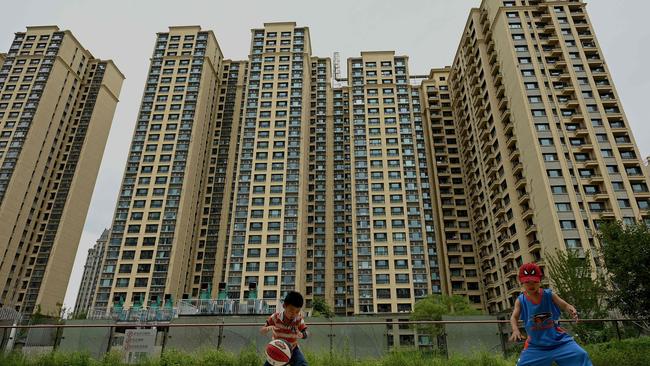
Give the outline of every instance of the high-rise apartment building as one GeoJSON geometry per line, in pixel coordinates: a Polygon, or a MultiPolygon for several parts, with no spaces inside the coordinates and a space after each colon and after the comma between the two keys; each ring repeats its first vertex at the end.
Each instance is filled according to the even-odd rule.
{"type": "Polygon", "coordinates": [[[474,226],[470,216],[472,208],[468,200],[466,178],[464,174],[465,167],[461,158],[462,148],[454,118],[449,80],[450,68],[432,69],[428,78],[422,81],[421,86],[422,102],[424,106],[425,134],[427,138],[430,154],[428,163],[431,168],[432,188],[436,235],[440,250],[440,264],[444,293],[465,296],[479,308],[483,308],[484,296],[479,267],[478,250],[475,246],[474,226]]]}
{"type": "Polygon", "coordinates": [[[105,307],[114,300],[128,303],[161,302],[167,298],[176,299],[188,291],[192,281],[192,265],[195,259],[195,247],[200,231],[203,196],[207,182],[217,109],[218,87],[223,56],[212,31],[203,31],[197,26],[182,27],[170,27],[169,31],[157,35],[141,105],[123,179],[95,300],[95,307],[105,307]]]}
{"type": "Polygon", "coordinates": [[[87,314],[93,303],[93,297],[96,292],[96,290],[104,255],[110,231],[109,229],[105,229],[97,240],[94,246],[89,248],[83,273],[74,308],[74,313],[78,315],[81,314],[87,314]]]}
{"type": "Polygon", "coordinates": [[[583,2],[577,1],[483,0],[480,8],[471,10],[449,77],[454,120],[461,148],[461,158],[474,232],[475,249],[478,250],[487,310],[494,312],[509,309],[518,293],[517,268],[521,263],[534,260],[543,265],[544,257],[558,250],[573,250],[582,255],[597,248],[596,233],[600,219],[617,219],[626,222],[649,219],[648,183],[643,171],[641,159],[583,2]]]}
{"type": "Polygon", "coordinates": [[[311,46],[308,29],[296,27],[295,23],[269,23],[262,29],[253,29],[238,159],[229,242],[227,246],[224,281],[230,298],[248,298],[252,289],[262,298],[277,299],[281,293],[296,288],[305,288],[307,225],[307,170],[310,136],[311,46]]]}
{"type": "Polygon", "coordinates": [[[337,314],[409,312],[417,300],[430,294],[465,295],[475,307],[495,313],[509,309],[517,292],[517,266],[533,259],[544,265],[544,257],[558,250],[574,250],[582,255],[597,247],[596,232],[600,219],[649,220],[648,184],[641,159],[581,1],[486,0],[470,14],[452,66],[432,69],[428,75],[412,75],[408,69],[408,58],[389,51],[364,52],[347,60],[347,78],[338,77],[338,61],[312,55],[309,29],[292,23],[268,23],[253,32],[247,61],[223,60],[213,35],[196,27],[173,27],[158,38],[95,302],[97,308],[110,308],[112,304],[195,298],[265,299],[274,304],[286,291],[296,289],[306,294],[308,308],[315,297],[323,297],[337,314]]]}
{"type": "Polygon", "coordinates": [[[62,304],[110,127],[124,77],[112,62],[94,58],[69,31],[62,31],[55,26],[27,27],[27,32],[17,32],[0,70],[0,285],[0,305],[13,308],[28,314],[35,312],[58,315],[62,304]]]}
{"type": "Polygon", "coordinates": [[[198,240],[194,242],[195,247],[191,266],[193,273],[188,281],[186,294],[194,298],[198,296],[213,298],[217,295],[218,285],[224,275],[227,257],[226,244],[229,238],[235,181],[233,177],[239,165],[238,156],[241,133],[241,115],[245,97],[244,93],[248,74],[247,62],[226,60],[222,62],[220,83],[218,91],[217,110],[214,128],[211,133],[208,175],[201,204],[201,219],[198,236],[198,240]]]}
{"type": "Polygon", "coordinates": [[[352,263],[354,298],[354,313],[403,312],[412,310],[415,300],[430,294],[442,292],[439,274],[438,251],[434,234],[434,222],[430,181],[419,88],[409,84],[408,57],[397,56],[392,52],[362,52],[361,57],[348,59],[350,142],[352,234],[352,263]]]}

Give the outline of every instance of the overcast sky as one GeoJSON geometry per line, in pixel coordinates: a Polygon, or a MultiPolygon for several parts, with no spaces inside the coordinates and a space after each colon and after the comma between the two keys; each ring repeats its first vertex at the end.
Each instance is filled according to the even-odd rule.
{"type": "MultiPolygon", "coordinates": [[[[113,60],[126,77],[107,144],[65,300],[66,307],[74,306],[87,252],[104,229],[110,225],[140,102],[156,32],[166,31],[169,25],[201,25],[203,29],[214,31],[225,57],[232,59],[246,59],[249,51],[250,29],[262,26],[264,22],[291,21],[310,28],[313,55],[327,57],[339,50],[342,60],[357,55],[363,50],[391,50],[410,56],[410,71],[414,74],[427,73],[430,68],[451,64],[470,8],[480,5],[480,0],[369,1],[333,0],[321,2],[299,0],[255,1],[140,1],[128,0],[94,1],[85,0],[51,1],[22,0],[8,2],[2,6],[0,18],[0,52],[7,52],[15,32],[24,31],[27,25],[55,25],[72,31],[79,41],[97,58],[113,60]]],[[[650,79],[646,62],[650,59],[650,30],[647,26],[647,16],[650,4],[647,0],[590,0],[587,8],[642,155],[650,156],[650,126],[643,111],[650,95],[650,79]]]]}

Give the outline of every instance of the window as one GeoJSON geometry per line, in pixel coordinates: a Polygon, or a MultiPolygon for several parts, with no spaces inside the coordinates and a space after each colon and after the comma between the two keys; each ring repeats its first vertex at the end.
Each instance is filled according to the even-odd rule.
{"type": "Polygon", "coordinates": [[[540,138],[539,141],[540,145],[543,146],[553,146],[553,139],[551,138],[540,138]]]}
{"type": "Polygon", "coordinates": [[[575,220],[560,220],[560,225],[563,230],[565,230],[576,229],[577,228],[575,220]]]}
{"type": "Polygon", "coordinates": [[[533,89],[537,89],[538,87],[538,83],[534,82],[530,82],[525,84],[526,89],[532,90],[533,89]]]}
{"type": "Polygon", "coordinates": [[[556,208],[558,212],[566,212],[571,211],[571,204],[569,203],[556,203],[556,208]]]}
{"type": "Polygon", "coordinates": [[[551,186],[552,193],[555,194],[566,194],[567,192],[566,186],[560,185],[554,185],[556,186],[551,186]]]}
{"type": "Polygon", "coordinates": [[[591,122],[593,127],[599,127],[603,126],[603,121],[600,119],[592,119],[591,122]]]}
{"type": "Polygon", "coordinates": [[[376,283],[379,284],[389,284],[390,282],[390,278],[388,274],[377,274],[376,277],[376,283]]]}
{"type": "Polygon", "coordinates": [[[394,260],[394,263],[395,269],[408,269],[408,260],[402,259],[397,259],[399,260],[394,260]]]}
{"type": "Polygon", "coordinates": [[[548,177],[562,177],[562,171],[559,169],[548,169],[547,172],[548,177]]]}
{"type": "Polygon", "coordinates": [[[129,285],[129,278],[118,278],[116,282],[116,287],[128,287],[129,285]]]}
{"type": "Polygon", "coordinates": [[[565,245],[567,249],[572,249],[581,248],[581,246],[580,239],[565,239],[565,245]]]}
{"type": "Polygon", "coordinates": [[[522,76],[526,77],[530,77],[535,76],[535,74],[533,70],[522,70],[522,76]]]}
{"type": "Polygon", "coordinates": [[[611,149],[601,149],[601,153],[603,157],[608,158],[614,157],[613,150],[611,149]]]}
{"type": "Polygon", "coordinates": [[[396,283],[408,283],[409,281],[409,274],[396,274],[395,277],[396,283]]]}

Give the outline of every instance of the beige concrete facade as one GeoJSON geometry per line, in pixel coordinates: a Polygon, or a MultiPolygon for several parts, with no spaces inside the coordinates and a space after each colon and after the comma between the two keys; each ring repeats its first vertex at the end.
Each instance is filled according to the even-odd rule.
{"type": "Polygon", "coordinates": [[[323,297],[338,314],[394,313],[410,311],[417,300],[431,293],[465,295],[475,307],[494,313],[507,311],[518,293],[517,267],[525,261],[543,261],[554,250],[574,250],[582,256],[597,247],[596,230],[600,219],[648,220],[648,179],[582,1],[484,0],[480,8],[471,10],[453,64],[421,76],[408,73],[408,58],[389,51],[364,52],[347,60],[347,78],[333,79],[333,61],[312,55],[309,29],[289,22],[269,23],[252,31],[250,54],[246,61],[223,60],[211,32],[207,40],[207,54],[191,105],[203,106],[205,115],[192,115],[191,142],[171,141],[161,146],[149,136],[176,124],[169,119],[188,90],[161,90],[164,75],[181,76],[172,60],[197,60],[198,46],[183,37],[208,33],[196,27],[175,27],[159,35],[119,201],[95,305],[103,310],[123,300],[127,304],[184,298],[266,299],[273,305],[290,289],[305,293],[308,309],[315,297],[323,297]],[[190,168],[176,174],[143,172],[144,166],[154,166],[180,146],[190,168]]]}
{"type": "Polygon", "coordinates": [[[39,26],[17,33],[0,71],[0,124],[2,131],[0,138],[0,270],[0,281],[3,285],[0,304],[27,313],[38,311],[44,314],[58,315],[62,304],[111,123],[124,77],[111,61],[104,61],[94,58],[74,37],[69,31],[62,31],[54,26],[39,26]]]}

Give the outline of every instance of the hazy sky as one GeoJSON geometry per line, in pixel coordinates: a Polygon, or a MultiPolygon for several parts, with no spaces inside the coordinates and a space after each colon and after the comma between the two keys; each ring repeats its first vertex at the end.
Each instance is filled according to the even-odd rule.
{"type": "MultiPolygon", "coordinates": [[[[65,300],[66,307],[74,306],[88,248],[92,246],[104,228],[110,225],[141,98],[156,32],[166,31],[169,25],[201,25],[204,29],[213,30],[226,58],[246,59],[249,51],[250,29],[271,21],[294,21],[310,28],[313,55],[327,57],[339,50],[342,60],[357,55],[363,50],[395,50],[410,57],[410,71],[414,74],[427,73],[430,68],[451,64],[470,8],[480,5],[480,0],[356,1],[347,0],[311,1],[298,0],[254,1],[172,1],[168,0],[150,1],[121,0],[103,1],[78,0],[60,1],[21,0],[3,3],[0,19],[0,52],[7,52],[15,32],[24,31],[27,25],[55,25],[71,31],[96,58],[112,59],[126,76],[94,192],[65,300]]],[[[650,58],[650,30],[647,26],[647,16],[650,4],[647,0],[590,0],[587,8],[637,142],[643,156],[650,156],[650,125],[644,118],[643,105],[647,106],[650,95],[650,77],[647,72],[647,62],[650,58]]]]}

